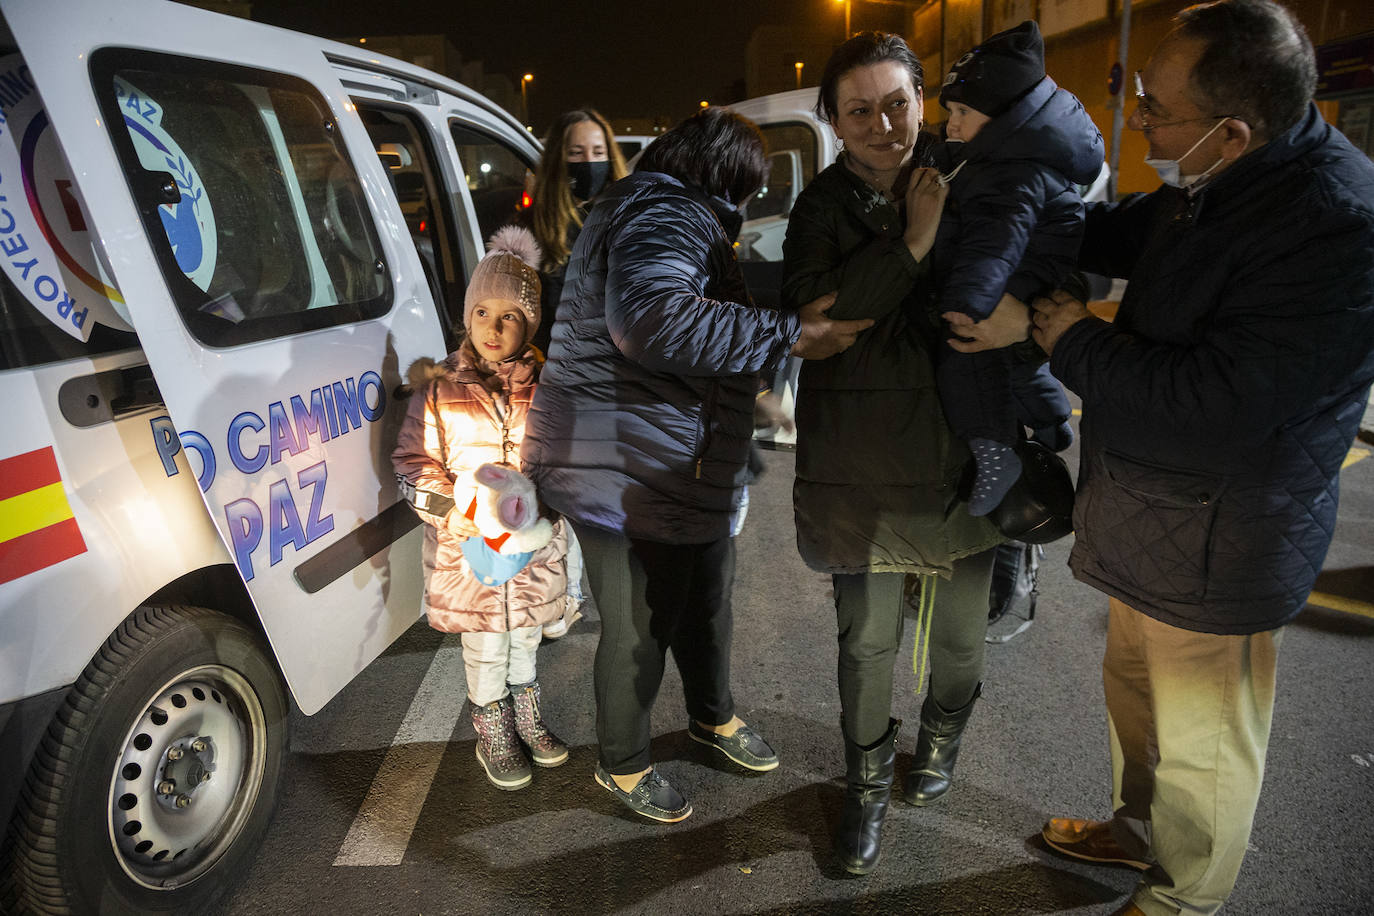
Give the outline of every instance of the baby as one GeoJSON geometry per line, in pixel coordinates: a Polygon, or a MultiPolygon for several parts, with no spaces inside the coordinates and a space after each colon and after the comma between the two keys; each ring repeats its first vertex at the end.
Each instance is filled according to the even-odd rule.
{"type": "MultiPolygon", "coordinates": [[[[1023,302],[1061,286],[1075,267],[1082,235],[1083,204],[1075,184],[1089,184],[1102,168],[1104,148],[1100,133],[1077,99],[1045,76],[1042,39],[1034,20],[993,36],[961,57],[945,78],[938,98],[949,113],[944,142],[935,147],[936,163],[951,186],[932,256],[939,311],[957,333],[960,322],[985,320],[1006,292],[1023,302]]],[[[1059,451],[1072,443],[1067,397],[1042,362],[1028,361],[1006,350],[964,355],[944,346],[936,371],[944,411],[956,434],[967,442],[975,460],[976,471],[968,511],[978,517],[995,509],[1020,474],[1021,463],[1014,450],[1023,424],[1032,428],[1034,438],[1059,451]]]]}

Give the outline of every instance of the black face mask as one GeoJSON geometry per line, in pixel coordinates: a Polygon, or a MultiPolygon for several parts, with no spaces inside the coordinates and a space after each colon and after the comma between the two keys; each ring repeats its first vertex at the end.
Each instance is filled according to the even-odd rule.
{"type": "Polygon", "coordinates": [[[610,160],[592,161],[566,162],[571,188],[572,196],[581,201],[586,201],[598,194],[605,186],[609,177],[610,169],[610,160]]]}

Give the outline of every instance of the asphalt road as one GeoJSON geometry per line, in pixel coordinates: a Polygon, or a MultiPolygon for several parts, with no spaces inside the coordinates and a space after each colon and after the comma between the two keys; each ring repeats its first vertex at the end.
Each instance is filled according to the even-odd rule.
{"type": "MultiPolygon", "coordinates": [[[[677,673],[670,671],[655,709],[653,753],[661,769],[695,804],[695,815],[679,825],[654,825],[627,812],[591,779],[595,760],[591,667],[599,629],[594,609],[559,642],[546,643],[538,658],[546,718],[574,750],[564,767],[538,771],[528,789],[508,794],[488,785],[475,759],[457,640],[417,625],[315,717],[295,716],[292,754],[277,817],[258,857],[219,911],[225,914],[676,913],[1106,914],[1114,910],[1135,884],[1135,872],[1068,862],[1043,851],[1035,837],[1047,816],[1103,816],[1110,812],[1110,773],[1099,663],[1105,638],[1105,599],[1066,573],[1067,539],[1047,548],[1037,617],[1025,634],[989,650],[985,692],[966,735],[955,788],[942,805],[921,810],[896,802],[885,827],[883,862],[868,878],[847,878],[829,859],[829,835],[840,805],[843,767],[835,683],[834,617],[826,577],[804,568],[796,554],[790,504],[793,460],[790,452],[769,452],[767,475],[752,490],[751,514],[739,544],[733,680],[740,714],[770,738],[783,762],[775,772],[752,776],[688,739],[677,673]]],[[[1316,601],[1347,610],[1310,606],[1283,637],[1279,691],[1265,783],[1247,860],[1226,912],[1240,914],[1341,914],[1374,912],[1374,558],[1374,460],[1359,442],[1344,473],[1341,520],[1316,601]]],[[[900,775],[907,767],[919,716],[911,669],[912,626],[897,666],[900,775]]]]}

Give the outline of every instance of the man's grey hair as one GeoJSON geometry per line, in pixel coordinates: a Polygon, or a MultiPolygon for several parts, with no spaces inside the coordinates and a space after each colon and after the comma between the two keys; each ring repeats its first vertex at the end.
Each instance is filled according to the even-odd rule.
{"type": "Polygon", "coordinates": [[[1190,89],[1196,103],[1207,112],[1243,120],[1266,141],[1284,132],[1303,117],[1316,89],[1317,76],[1314,49],[1301,23],[1284,7],[1269,0],[1218,0],[1185,8],[1176,16],[1175,35],[1201,41],[1205,47],[1191,75],[1190,89]]]}

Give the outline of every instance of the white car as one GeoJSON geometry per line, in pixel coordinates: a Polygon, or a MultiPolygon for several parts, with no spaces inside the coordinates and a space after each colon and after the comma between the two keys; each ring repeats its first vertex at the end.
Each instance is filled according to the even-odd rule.
{"type": "Polygon", "coordinates": [[[2,904],[39,912],[200,912],[245,868],[271,818],[287,744],[288,695],[306,715],[316,712],[422,614],[421,540],[417,517],[399,497],[389,455],[405,406],[407,368],[451,351],[461,318],[463,289],[491,231],[508,219],[540,147],[514,118],[478,94],[442,76],[358,48],[158,0],[0,0],[0,91],[6,105],[0,140],[0,388],[7,419],[0,448],[0,823],[12,837],[0,866],[2,904]]]}
{"type": "Polygon", "coordinates": [[[637,158],[643,151],[656,137],[652,135],[641,135],[619,134],[615,136],[615,141],[619,147],[627,163],[637,158]]]}

